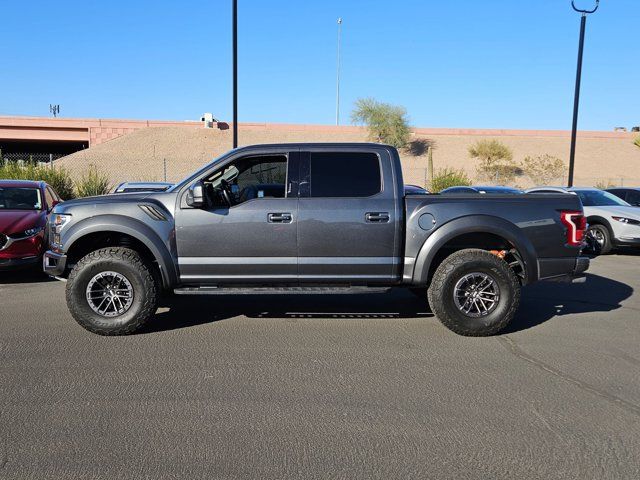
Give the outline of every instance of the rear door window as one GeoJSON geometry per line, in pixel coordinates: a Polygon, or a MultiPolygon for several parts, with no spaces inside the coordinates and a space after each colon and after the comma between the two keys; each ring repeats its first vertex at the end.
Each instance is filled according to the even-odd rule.
{"type": "Polygon", "coordinates": [[[375,153],[355,152],[310,152],[310,189],[309,196],[314,198],[323,197],[370,197],[382,191],[382,181],[379,157],[375,153]]]}

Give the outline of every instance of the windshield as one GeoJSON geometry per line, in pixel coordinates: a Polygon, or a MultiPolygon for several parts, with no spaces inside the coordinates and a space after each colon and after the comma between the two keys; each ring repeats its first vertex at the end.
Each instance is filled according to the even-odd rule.
{"type": "Polygon", "coordinates": [[[0,210],[42,210],[42,201],[40,189],[34,188],[5,187],[0,187],[0,210]]]}
{"type": "Polygon", "coordinates": [[[597,190],[580,190],[575,192],[581,199],[583,206],[630,206],[627,202],[608,192],[597,190]]]}
{"type": "Polygon", "coordinates": [[[203,174],[208,170],[214,165],[229,157],[235,150],[231,150],[231,151],[224,155],[213,160],[205,165],[195,172],[186,177],[180,181],[174,184],[165,191],[168,192],[174,192],[179,190],[183,186],[187,183],[191,182],[203,174]]]}

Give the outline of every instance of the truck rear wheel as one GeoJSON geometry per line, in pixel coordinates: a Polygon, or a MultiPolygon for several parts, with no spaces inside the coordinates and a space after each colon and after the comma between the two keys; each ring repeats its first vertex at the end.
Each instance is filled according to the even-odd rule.
{"type": "Polygon", "coordinates": [[[502,330],[512,321],[520,301],[520,285],[517,277],[506,262],[489,252],[478,249],[466,249],[455,252],[444,260],[437,268],[428,291],[428,298],[432,311],[446,327],[458,334],[468,336],[486,336],[495,334],[502,330]]]}
{"type": "Polygon", "coordinates": [[[110,247],[94,251],[85,256],[75,265],[68,278],[66,289],[67,304],[74,319],[84,328],[94,333],[102,335],[125,335],[133,333],[142,328],[154,314],[158,305],[160,294],[160,282],[149,264],[142,259],[136,251],[120,247],[110,247]]]}

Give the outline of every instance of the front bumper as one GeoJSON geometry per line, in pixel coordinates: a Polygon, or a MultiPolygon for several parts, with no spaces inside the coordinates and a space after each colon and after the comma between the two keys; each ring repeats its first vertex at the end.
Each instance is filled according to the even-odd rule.
{"type": "Polygon", "coordinates": [[[41,230],[39,233],[28,237],[18,238],[14,238],[3,235],[4,241],[0,250],[0,270],[10,270],[24,267],[28,267],[38,263],[42,257],[44,249],[44,234],[41,230]]]}
{"type": "Polygon", "coordinates": [[[29,256],[20,258],[16,257],[10,258],[0,258],[0,271],[7,270],[11,270],[23,268],[27,268],[34,265],[38,264],[40,260],[40,256],[29,256]]]}
{"type": "Polygon", "coordinates": [[[590,265],[590,259],[585,256],[579,256],[571,258],[547,258],[538,260],[539,272],[539,280],[547,280],[571,282],[572,281],[580,281],[584,278],[584,274],[588,269],[590,265]]]}
{"type": "Polygon", "coordinates": [[[57,277],[63,275],[66,267],[67,256],[63,254],[59,254],[49,250],[43,255],[43,269],[45,273],[51,276],[57,277]]]}

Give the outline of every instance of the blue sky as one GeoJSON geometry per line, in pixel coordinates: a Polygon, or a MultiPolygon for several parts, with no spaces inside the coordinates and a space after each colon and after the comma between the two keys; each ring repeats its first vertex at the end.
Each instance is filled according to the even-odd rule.
{"type": "MultiPolygon", "coordinates": [[[[413,125],[439,127],[570,129],[580,16],[571,10],[569,0],[462,0],[458,1],[408,0],[333,0],[311,1],[273,0],[239,0],[240,121],[332,124],[335,119],[336,18],[343,17],[341,101],[342,123],[349,123],[349,113],[356,98],[369,96],[406,107],[413,125]]],[[[48,115],[48,103],[60,103],[63,117],[194,119],[207,110],[228,121],[231,116],[231,0],[136,0],[103,2],[31,0],[0,3],[0,115],[48,115]]],[[[636,0],[602,0],[600,10],[588,19],[581,108],[580,129],[606,129],[640,124],[640,52],[639,48],[640,2],[636,0]]],[[[595,0],[576,0],[578,5],[592,6],[595,0]]]]}

